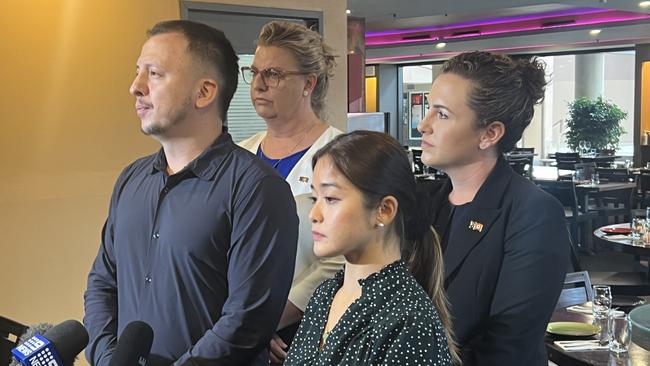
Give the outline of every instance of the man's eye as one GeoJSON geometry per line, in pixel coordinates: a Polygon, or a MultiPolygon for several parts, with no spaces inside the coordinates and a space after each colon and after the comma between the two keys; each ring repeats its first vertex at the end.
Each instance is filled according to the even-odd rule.
{"type": "Polygon", "coordinates": [[[445,112],[439,111],[437,113],[439,118],[442,119],[446,119],[448,118],[447,114],[443,113],[445,112]]]}

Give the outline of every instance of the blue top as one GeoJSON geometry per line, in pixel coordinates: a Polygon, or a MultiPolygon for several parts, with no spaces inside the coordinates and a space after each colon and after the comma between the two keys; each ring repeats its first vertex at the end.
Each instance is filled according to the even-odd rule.
{"type": "Polygon", "coordinates": [[[272,167],[277,170],[280,175],[285,179],[297,163],[309,149],[311,146],[301,151],[299,151],[286,157],[279,159],[273,159],[269,158],[264,154],[260,145],[257,151],[257,156],[259,157],[272,167]]]}
{"type": "Polygon", "coordinates": [[[268,365],[268,352],[266,348],[280,318],[291,286],[296,250],[298,219],[289,186],[278,174],[247,151],[235,145],[225,132],[198,157],[179,172],[171,176],[166,173],[167,162],[163,151],[136,161],[123,171],[116,183],[103,233],[103,240],[89,276],[85,300],[84,324],[91,338],[86,353],[91,365],[106,366],[115,350],[117,337],[131,321],[140,320],[149,324],[156,333],[147,365],[268,365]]]}

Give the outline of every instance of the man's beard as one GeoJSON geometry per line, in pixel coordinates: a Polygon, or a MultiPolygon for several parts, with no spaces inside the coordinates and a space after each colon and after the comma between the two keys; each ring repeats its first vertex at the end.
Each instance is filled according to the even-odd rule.
{"type": "Polygon", "coordinates": [[[187,97],[183,103],[169,119],[167,123],[165,124],[158,122],[153,122],[145,127],[141,127],[142,133],[148,136],[156,136],[158,137],[163,136],[174,126],[181,124],[183,120],[187,117],[192,104],[192,101],[190,97],[187,97]]]}

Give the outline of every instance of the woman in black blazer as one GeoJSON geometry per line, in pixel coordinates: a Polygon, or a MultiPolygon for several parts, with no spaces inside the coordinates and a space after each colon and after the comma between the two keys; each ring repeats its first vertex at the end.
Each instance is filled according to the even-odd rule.
{"type": "Polygon", "coordinates": [[[543,66],[536,60],[514,61],[505,56],[482,52],[471,52],[459,55],[447,61],[433,84],[429,97],[430,111],[417,127],[422,134],[422,161],[427,165],[443,170],[450,178],[446,183],[435,187],[431,200],[437,214],[433,224],[442,239],[445,265],[445,284],[451,306],[456,340],[461,348],[463,365],[548,365],[543,341],[544,333],[560,293],[569,259],[570,245],[563,209],[558,202],[525,178],[514,173],[503,157],[503,153],[512,150],[533,117],[533,106],[543,100],[545,81],[543,66]]]}

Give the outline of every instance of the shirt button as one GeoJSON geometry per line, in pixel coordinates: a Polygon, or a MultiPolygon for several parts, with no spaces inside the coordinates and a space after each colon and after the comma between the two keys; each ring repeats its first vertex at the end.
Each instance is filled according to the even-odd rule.
{"type": "Polygon", "coordinates": [[[145,278],[145,282],[147,283],[151,283],[152,282],[152,278],[150,276],[146,276],[145,278]]]}
{"type": "Polygon", "coordinates": [[[159,233],[154,233],[152,236],[153,239],[155,239],[159,238],[160,234],[159,236],[159,233]]]}

